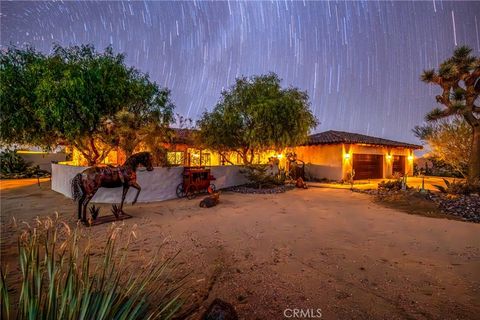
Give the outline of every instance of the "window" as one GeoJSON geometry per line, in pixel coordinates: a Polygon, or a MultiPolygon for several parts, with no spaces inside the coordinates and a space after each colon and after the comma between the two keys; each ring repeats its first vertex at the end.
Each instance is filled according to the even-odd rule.
{"type": "Polygon", "coordinates": [[[211,164],[211,158],[210,153],[202,153],[201,156],[201,165],[206,166],[210,166],[211,164]]]}
{"type": "Polygon", "coordinates": [[[184,163],[184,153],[182,152],[167,152],[167,158],[168,164],[173,165],[183,165],[184,163]]]}

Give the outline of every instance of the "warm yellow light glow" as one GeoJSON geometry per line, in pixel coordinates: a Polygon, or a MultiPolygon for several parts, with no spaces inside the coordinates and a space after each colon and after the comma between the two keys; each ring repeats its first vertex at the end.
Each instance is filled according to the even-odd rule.
{"type": "Polygon", "coordinates": [[[392,155],[388,154],[386,156],[387,161],[390,161],[392,159],[392,155]]]}
{"type": "Polygon", "coordinates": [[[344,159],[346,159],[346,160],[350,159],[350,154],[349,153],[345,153],[344,155],[344,159]]]}
{"type": "Polygon", "coordinates": [[[277,156],[275,156],[279,159],[282,159],[283,158],[283,154],[277,154],[277,156]]]}
{"type": "Polygon", "coordinates": [[[414,158],[413,155],[409,155],[408,158],[409,161],[413,161],[414,158]]]}
{"type": "Polygon", "coordinates": [[[48,152],[40,151],[36,151],[22,150],[18,150],[17,153],[20,154],[48,154],[48,152]]]}

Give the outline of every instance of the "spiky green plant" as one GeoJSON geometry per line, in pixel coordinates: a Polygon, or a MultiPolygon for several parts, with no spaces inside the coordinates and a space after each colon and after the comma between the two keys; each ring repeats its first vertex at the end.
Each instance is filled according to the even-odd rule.
{"type": "Polygon", "coordinates": [[[174,256],[163,261],[153,258],[141,268],[137,266],[134,271],[126,265],[129,244],[136,235],[133,229],[126,237],[126,244],[120,245],[118,239],[125,239],[125,229],[113,224],[109,232],[99,261],[92,261],[91,239],[79,225],[73,230],[65,223],[61,222],[57,219],[38,220],[36,227],[25,230],[18,238],[19,262],[21,272],[20,297],[11,297],[7,285],[7,274],[2,266],[0,277],[0,318],[5,319],[117,319],[121,320],[134,319],[170,319],[179,311],[181,304],[183,279],[176,281],[171,280],[172,273],[175,269],[174,256]],[[85,249],[80,249],[80,239],[88,241],[85,249]],[[156,299],[154,304],[149,301],[149,297],[156,299]]]}

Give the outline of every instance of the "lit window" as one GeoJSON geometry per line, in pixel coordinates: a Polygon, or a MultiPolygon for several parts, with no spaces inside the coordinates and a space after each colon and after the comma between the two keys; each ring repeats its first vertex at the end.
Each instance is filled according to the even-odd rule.
{"type": "Polygon", "coordinates": [[[167,152],[167,160],[170,165],[183,165],[184,163],[184,153],[182,152],[167,152]]]}

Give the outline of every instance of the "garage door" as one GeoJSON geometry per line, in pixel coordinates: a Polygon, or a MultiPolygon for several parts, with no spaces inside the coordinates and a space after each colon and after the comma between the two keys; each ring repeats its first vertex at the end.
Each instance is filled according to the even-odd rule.
{"type": "Polygon", "coordinates": [[[354,178],[355,180],[364,179],[368,179],[383,178],[383,155],[359,154],[353,154],[353,169],[355,170],[355,174],[354,178]]]}
{"type": "Polygon", "coordinates": [[[405,174],[405,156],[394,156],[392,170],[393,174],[398,173],[402,174],[401,175],[405,174]]]}

